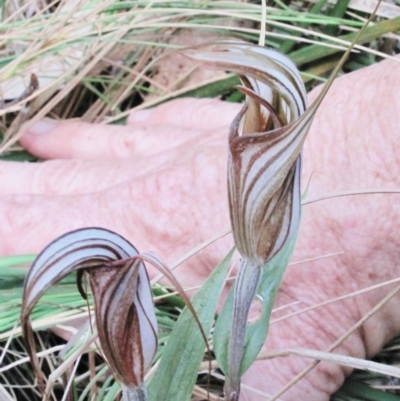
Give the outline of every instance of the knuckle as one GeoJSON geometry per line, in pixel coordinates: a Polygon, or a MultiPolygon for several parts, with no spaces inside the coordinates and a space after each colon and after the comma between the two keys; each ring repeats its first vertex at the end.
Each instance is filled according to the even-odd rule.
{"type": "Polygon", "coordinates": [[[122,131],[116,132],[112,135],[109,136],[108,141],[108,147],[112,155],[119,158],[127,158],[131,157],[134,153],[136,149],[136,144],[138,140],[137,135],[132,132],[124,130],[122,131]]]}

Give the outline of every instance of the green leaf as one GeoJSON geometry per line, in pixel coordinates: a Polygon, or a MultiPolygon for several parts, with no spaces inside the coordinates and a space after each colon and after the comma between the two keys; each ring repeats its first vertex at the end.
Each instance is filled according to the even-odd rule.
{"type": "MultiPolygon", "coordinates": [[[[290,53],[290,57],[295,64],[299,67],[307,63],[341,52],[341,50],[337,48],[324,47],[318,44],[303,47],[299,50],[290,53]]],[[[400,16],[395,18],[381,21],[373,25],[366,28],[361,37],[356,40],[359,45],[373,40],[389,32],[400,30],[400,16]]],[[[351,43],[357,36],[359,32],[353,32],[351,33],[340,36],[339,39],[345,40],[351,43]]]]}
{"type": "MultiPolygon", "coordinates": [[[[0,262],[1,276],[4,277],[5,275],[5,269],[9,267],[13,267],[19,265],[27,264],[31,264],[34,260],[37,255],[31,254],[24,254],[20,255],[10,256],[0,258],[0,262]]],[[[27,269],[21,270],[23,269],[17,269],[13,268],[12,270],[7,270],[7,275],[9,274],[15,276],[15,275],[19,277],[25,278],[26,273],[27,269]]]]}
{"type": "Polygon", "coordinates": [[[0,302],[3,302],[3,290],[9,290],[17,289],[18,293],[18,298],[22,297],[20,291],[23,286],[23,282],[28,272],[28,268],[21,267],[21,265],[31,264],[34,259],[36,255],[17,255],[13,256],[4,257],[0,258],[0,302]]]}
{"type": "MultiPolygon", "coordinates": [[[[260,282],[257,291],[257,298],[262,301],[260,316],[255,322],[247,325],[243,357],[241,369],[242,374],[246,371],[256,358],[265,341],[268,332],[270,316],[275,298],[285,271],[288,264],[296,242],[297,236],[297,232],[293,237],[281,251],[266,265],[262,269],[260,282]]],[[[213,341],[214,350],[219,365],[223,372],[227,372],[228,364],[228,345],[232,334],[231,331],[234,301],[234,287],[232,287],[222,310],[217,320],[214,332],[213,341]]]]}
{"type": "Polygon", "coordinates": [[[32,155],[26,151],[14,151],[16,152],[11,152],[4,154],[0,155],[0,160],[8,161],[27,162],[34,162],[38,160],[38,158],[32,155]]]}
{"type": "MultiPolygon", "coordinates": [[[[158,368],[148,385],[149,401],[186,401],[190,399],[196,380],[199,366],[204,356],[205,343],[195,319],[189,310],[185,308],[175,325],[171,333],[158,368]]],[[[209,333],[213,324],[215,312],[220,293],[223,287],[229,263],[233,253],[233,249],[216,268],[198,292],[193,298],[191,302],[205,333],[209,333]]]]}
{"type": "MultiPolygon", "coordinates": [[[[295,40],[290,40],[288,39],[283,42],[279,49],[282,52],[286,54],[290,52],[297,43],[297,41],[295,40]]],[[[311,8],[309,12],[309,14],[313,14],[318,15],[327,2],[327,0],[317,0],[317,1],[311,8]]],[[[299,31],[295,31],[290,34],[294,37],[299,37],[303,34],[299,31]]],[[[299,23],[298,26],[303,28],[307,28],[312,24],[308,23],[299,23]]]]}
{"type": "Polygon", "coordinates": [[[367,401],[400,401],[400,396],[393,394],[377,389],[373,388],[367,384],[350,379],[348,379],[337,393],[337,394],[333,396],[333,400],[337,399],[342,395],[347,396],[352,399],[367,401]]]}
{"type": "MultiPolygon", "coordinates": [[[[338,18],[342,18],[345,14],[347,10],[350,0],[338,0],[329,14],[332,17],[338,18]]],[[[333,36],[337,35],[338,29],[338,27],[333,25],[328,25],[324,30],[325,34],[332,36],[333,36]]]]}

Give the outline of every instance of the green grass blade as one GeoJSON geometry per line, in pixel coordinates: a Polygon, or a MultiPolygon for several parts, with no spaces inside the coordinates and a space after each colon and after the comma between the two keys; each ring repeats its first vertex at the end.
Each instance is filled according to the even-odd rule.
{"type": "MultiPolygon", "coordinates": [[[[294,46],[296,45],[297,41],[295,40],[285,40],[287,41],[283,42],[279,49],[282,52],[286,54],[291,51],[294,46]]],[[[309,12],[311,14],[318,15],[327,2],[327,0],[318,0],[312,7],[309,12]]],[[[308,28],[310,24],[308,23],[301,23],[300,22],[299,27],[305,28],[308,28]]],[[[292,33],[293,36],[297,36],[298,37],[302,35],[301,32],[296,32],[296,31],[292,33]]]]}
{"type": "MultiPolygon", "coordinates": [[[[349,379],[351,380],[347,380],[337,394],[338,399],[342,395],[346,395],[351,399],[367,401],[400,401],[400,396],[396,395],[377,389],[375,389],[364,383],[359,382],[349,379]]],[[[333,399],[334,401],[336,398],[336,394],[333,399]]]]}
{"type": "MultiPolygon", "coordinates": [[[[350,0],[338,0],[329,14],[332,17],[341,19],[345,14],[347,9],[350,2],[350,0]]],[[[338,30],[338,26],[333,25],[329,25],[325,28],[324,33],[329,35],[332,36],[336,35],[338,30]]]]}
{"type": "MultiPolygon", "coordinates": [[[[341,49],[323,47],[319,45],[311,45],[290,53],[290,57],[297,66],[298,67],[310,62],[321,59],[323,58],[342,51],[341,49]]],[[[373,40],[387,33],[396,31],[400,29],[400,16],[389,20],[385,20],[375,24],[375,25],[367,27],[357,42],[359,45],[373,40]]],[[[358,31],[338,37],[349,42],[353,42],[358,33],[358,31]]]]}
{"type": "Polygon", "coordinates": [[[22,265],[26,264],[30,264],[35,260],[36,255],[32,254],[27,254],[25,255],[20,255],[4,257],[0,257],[0,261],[1,277],[3,278],[9,275],[13,277],[20,277],[24,278],[27,271],[27,269],[15,269],[14,266],[22,265]],[[9,270],[7,269],[13,267],[9,270]]]}
{"type": "Polygon", "coordinates": [[[16,151],[11,153],[7,153],[0,155],[0,160],[8,161],[29,162],[37,161],[39,159],[26,151],[16,151]]]}
{"type": "Polygon", "coordinates": [[[0,258],[0,301],[2,302],[7,299],[9,299],[11,293],[20,298],[21,294],[21,290],[23,286],[23,282],[25,278],[28,271],[28,268],[20,266],[30,264],[34,259],[36,255],[18,255],[5,257],[0,258]]]}
{"type": "Polygon", "coordinates": [[[120,385],[118,382],[114,382],[109,388],[109,383],[111,383],[113,379],[111,375],[105,382],[98,397],[99,401],[113,401],[116,397],[117,394],[120,390],[120,385]]]}
{"type": "MultiPolygon", "coordinates": [[[[205,346],[203,337],[193,316],[189,310],[185,308],[175,325],[169,339],[158,368],[148,386],[149,401],[189,401],[198,373],[198,368],[203,358],[205,346]]],[[[228,267],[233,251],[231,251],[223,261],[216,268],[192,300],[192,304],[203,327],[204,333],[209,333],[213,324],[215,312],[220,293],[223,287],[228,267]]]]}

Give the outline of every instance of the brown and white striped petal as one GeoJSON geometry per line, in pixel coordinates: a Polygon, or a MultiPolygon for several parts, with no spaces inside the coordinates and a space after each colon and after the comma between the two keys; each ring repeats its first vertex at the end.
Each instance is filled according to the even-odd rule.
{"type": "Polygon", "coordinates": [[[311,120],[298,118],[305,113],[307,103],[306,92],[299,73],[292,61],[278,51],[242,42],[232,42],[228,41],[199,47],[187,53],[191,57],[215,68],[231,70],[241,76],[247,98],[246,105],[233,122],[231,126],[229,138],[228,182],[231,222],[236,245],[241,255],[257,265],[266,263],[279,252],[296,230],[300,219],[300,193],[301,151],[311,120]]]}
{"type": "Polygon", "coordinates": [[[157,348],[157,325],[149,280],[144,264],[135,248],[127,240],[115,233],[101,228],[87,228],[70,232],[56,239],[38,255],[29,272],[25,282],[21,315],[23,334],[34,370],[42,388],[44,388],[44,375],[40,369],[36,355],[32,328],[29,318],[31,311],[45,291],[72,272],[85,270],[89,275],[95,303],[96,323],[102,350],[114,374],[124,387],[124,394],[131,398],[131,394],[144,394],[143,379],[146,371],[150,365],[157,348]]]}

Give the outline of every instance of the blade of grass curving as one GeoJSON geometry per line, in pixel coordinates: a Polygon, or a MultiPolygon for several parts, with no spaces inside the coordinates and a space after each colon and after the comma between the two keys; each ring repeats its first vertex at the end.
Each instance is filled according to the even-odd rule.
{"type": "Polygon", "coordinates": [[[134,109],[130,109],[123,112],[114,117],[105,118],[105,123],[124,124],[128,115],[134,110],[140,110],[149,107],[155,107],[169,101],[180,98],[189,97],[201,98],[208,97],[212,97],[210,98],[221,96],[233,90],[236,85],[240,84],[240,79],[236,76],[228,76],[230,77],[214,79],[198,85],[183,88],[172,92],[165,95],[144,103],[134,109]]]}
{"type": "MultiPolygon", "coordinates": [[[[205,345],[197,324],[191,312],[186,308],[177,321],[170,336],[158,368],[148,385],[149,401],[189,401],[198,373],[198,369],[204,354],[205,345]]],[[[223,287],[229,263],[233,254],[233,249],[217,267],[191,301],[192,305],[205,332],[209,333],[214,319],[214,315],[220,293],[223,287]]]]}

